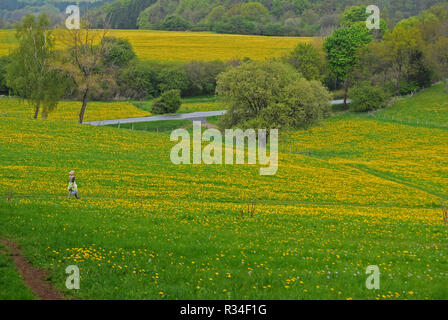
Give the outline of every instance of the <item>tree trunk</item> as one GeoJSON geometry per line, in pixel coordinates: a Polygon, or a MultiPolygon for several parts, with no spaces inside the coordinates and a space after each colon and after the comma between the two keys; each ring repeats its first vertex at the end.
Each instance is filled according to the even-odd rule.
{"type": "Polygon", "coordinates": [[[347,104],[348,90],[348,82],[346,79],[344,85],[345,86],[344,95],[344,107],[347,108],[347,104]]]}
{"type": "Polygon", "coordinates": [[[40,108],[40,104],[37,104],[35,110],[34,119],[37,119],[39,112],[40,108]]]}
{"type": "Polygon", "coordinates": [[[89,88],[87,88],[84,93],[82,102],[83,101],[81,110],[79,116],[79,123],[82,124],[88,100],[89,88]]]}
{"type": "Polygon", "coordinates": [[[401,67],[400,67],[398,72],[397,87],[397,96],[400,96],[401,86],[401,76],[402,70],[401,72],[401,67]]]}

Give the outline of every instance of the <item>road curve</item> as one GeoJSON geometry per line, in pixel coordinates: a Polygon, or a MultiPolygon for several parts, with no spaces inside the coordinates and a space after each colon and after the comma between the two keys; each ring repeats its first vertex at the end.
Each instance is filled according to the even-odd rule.
{"type": "MultiPolygon", "coordinates": [[[[163,115],[143,117],[132,118],[118,119],[109,120],[91,121],[83,122],[86,124],[96,126],[114,125],[121,124],[132,123],[147,122],[167,120],[198,120],[214,116],[220,116],[225,114],[228,110],[221,110],[219,111],[206,111],[187,113],[181,114],[163,115]]],[[[330,105],[336,105],[343,104],[343,100],[333,100],[330,105]]],[[[347,102],[349,103],[352,101],[348,100],[347,102]]]]}

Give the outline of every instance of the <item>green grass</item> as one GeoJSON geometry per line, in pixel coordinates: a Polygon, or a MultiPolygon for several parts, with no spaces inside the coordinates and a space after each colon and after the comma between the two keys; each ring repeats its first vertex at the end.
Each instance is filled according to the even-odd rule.
{"type": "MultiPolygon", "coordinates": [[[[259,165],[173,165],[170,160],[171,143],[167,134],[43,121],[0,117],[0,199],[0,235],[18,241],[32,264],[51,271],[51,282],[67,296],[85,299],[350,299],[448,299],[447,227],[443,225],[441,203],[448,198],[448,167],[448,130],[427,126],[411,126],[347,112],[306,130],[298,130],[280,141],[279,170],[275,176],[259,176],[259,165]],[[65,288],[65,267],[77,264],[81,271],[81,290],[71,292],[65,288]],[[67,171],[76,169],[81,201],[66,199],[67,171]],[[366,267],[377,264],[381,272],[381,290],[366,290],[366,267]],[[5,199],[9,189],[14,193],[11,204],[5,199]],[[248,212],[253,202],[256,206],[252,217],[248,212]],[[293,152],[310,151],[310,156],[293,152]]],[[[393,112],[395,108],[402,108],[401,114],[413,114],[434,101],[428,101],[442,89],[437,85],[427,99],[416,96],[383,112],[393,112]]],[[[438,110],[427,111],[426,117],[446,116],[438,110]]]]}
{"type": "Polygon", "coordinates": [[[7,249],[0,243],[0,300],[29,300],[35,298],[33,294],[29,288],[25,286],[23,280],[16,269],[14,263],[12,259],[7,252],[7,249]]]}
{"type": "Polygon", "coordinates": [[[399,98],[392,108],[388,108],[381,110],[376,113],[376,117],[381,120],[392,121],[399,123],[404,123],[412,125],[419,125],[429,127],[437,127],[448,128],[448,94],[443,92],[443,84],[439,84],[430,88],[418,93],[411,99],[403,98],[399,98]]]}
{"type": "Polygon", "coordinates": [[[62,290],[65,278],[64,266],[77,263],[81,269],[81,290],[68,292],[76,297],[102,299],[160,299],[315,299],[376,298],[379,293],[396,298],[421,298],[446,299],[446,245],[439,246],[439,240],[447,231],[441,226],[422,226],[411,221],[397,224],[393,221],[369,222],[359,215],[339,219],[337,212],[329,213],[321,209],[318,215],[280,215],[258,214],[254,217],[240,217],[235,212],[210,209],[195,213],[171,212],[167,210],[156,212],[124,212],[118,209],[83,209],[53,208],[48,217],[42,217],[42,212],[48,212],[49,206],[21,205],[8,206],[2,201],[0,208],[15,217],[16,224],[8,226],[9,232],[16,234],[31,227],[29,220],[33,219],[35,232],[19,238],[36,264],[53,269],[52,281],[62,290]],[[379,265],[383,274],[380,291],[365,290],[365,267],[371,264],[379,265]],[[70,256],[79,248],[88,248],[91,252],[84,261],[74,262],[70,256]],[[42,243],[45,238],[51,239],[51,247],[42,243]],[[425,275],[431,273],[432,281],[425,275]],[[67,231],[61,232],[62,225],[67,231]]]}
{"type": "MultiPolygon", "coordinates": [[[[171,131],[180,128],[187,128],[191,127],[192,123],[190,120],[163,120],[161,121],[142,122],[132,123],[120,124],[120,128],[125,129],[129,129],[145,131],[153,132],[166,133],[171,133],[171,131]]],[[[110,127],[118,128],[118,125],[110,125],[110,127]]]]}
{"type": "Polygon", "coordinates": [[[218,125],[223,116],[211,116],[213,117],[208,117],[206,118],[207,122],[212,123],[210,124],[218,125]]]}
{"type": "MultiPolygon", "coordinates": [[[[183,113],[189,113],[201,111],[210,111],[223,110],[227,109],[226,106],[215,97],[213,96],[206,96],[202,97],[183,98],[181,107],[179,109],[176,113],[180,114],[183,113]]],[[[151,100],[133,101],[132,102],[135,106],[145,111],[151,112],[151,107],[154,99],[151,100]]]]}

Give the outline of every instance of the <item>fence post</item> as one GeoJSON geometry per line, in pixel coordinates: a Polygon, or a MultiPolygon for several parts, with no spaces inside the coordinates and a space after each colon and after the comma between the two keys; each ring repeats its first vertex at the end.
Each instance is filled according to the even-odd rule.
{"type": "Polygon", "coordinates": [[[131,129],[133,132],[134,128],[134,123],[132,123],[131,125],[131,129]]]}
{"type": "Polygon", "coordinates": [[[118,120],[118,128],[120,128],[120,122],[118,120]]]}
{"type": "Polygon", "coordinates": [[[9,190],[8,195],[8,202],[11,202],[12,198],[12,192],[13,191],[9,190]]]}

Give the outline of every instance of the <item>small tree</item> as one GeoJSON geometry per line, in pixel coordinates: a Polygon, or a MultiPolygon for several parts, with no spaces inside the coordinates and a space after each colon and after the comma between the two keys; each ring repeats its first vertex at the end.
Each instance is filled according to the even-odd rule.
{"type": "Polygon", "coordinates": [[[276,61],[259,62],[255,61],[249,61],[220,74],[218,78],[216,91],[218,95],[226,101],[230,107],[221,124],[225,128],[237,127],[244,128],[291,128],[309,125],[322,118],[328,109],[330,97],[328,91],[317,81],[307,81],[289,65],[276,61]]]}
{"type": "Polygon", "coordinates": [[[287,62],[289,63],[298,71],[308,80],[322,80],[325,68],[325,58],[322,52],[310,43],[299,43],[291,53],[286,58],[287,62]]]}
{"type": "Polygon", "coordinates": [[[100,77],[100,75],[96,73],[96,69],[104,57],[107,40],[108,29],[104,29],[101,31],[91,30],[89,21],[85,20],[81,29],[67,29],[60,30],[59,35],[60,41],[64,43],[68,48],[66,53],[66,57],[64,65],[65,69],[70,75],[77,89],[81,93],[82,99],[82,106],[79,115],[79,123],[83,122],[84,116],[88,102],[90,90],[100,77]]]}
{"type": "Polygon", "coordinates": [[[41,14],[37,20],[33,15],[28,15],[23,19],[22,23],[17,25],[16,37],[19,43],[18,48],[14,50],[10,58],[10,62],[6,68],[6,82],[8,87],[12,88],[13,92],[33,105],[35,109],[34,118],[37,119],[41,107],[43,107],[43,113],[44,117],[57,106],[58,102],[64,91],[63,83],[61,74],[55,67],[53,63],[54,55],[54,46],[52,34],[49,29],[50,23],[45,14],[41,14]]]}
{"type": "Polygon", "coordinates": [[[376,110],[384,107],[387,97],[386,93],[381,88],[376,86],[372,86],[368,83],[364,83],[354,87],[350,91],[350,95],[352,102],[350,106],[350,110],[357,112],[363,112],[376,110]]]}
{"type": "Polygon", "coordinates": [[[347,97],[350,84],[349,78],[356,62],[356,54],[359,49],[372,41],[372,36],[367,28],[356,25],[353,26],[336,29],[331,36],[326,39],[324,43],[324,47],[327,52],[327,56],[330,68],[337,78],[344,80],[344,105],[347,106],[347,97]]]}
{"type": "Polygon", "coordinates": [[[180,107],[182,103],[180,94],[180,90],[169,90],[163,93],[162,93],[161,97],[160,97],[154,101],[151,111],[155,114],[171,113],[175,113],[180,107]]]}
{"type": "Polygon", "coordinates": [[[444,93],[448,93],[448,38],[444,37],[440,37],[437,42],[430,46],[428,50],[429,51],[428,55],[432,64],[435,66],[435,70],[444,81],[445,85],[444,93]]]}
{"type": "Polygon", "coordinates": [[[402,78],[406,68],[410,66],[412,55],[423,47],[420,31],[416,28],[409,28],[401,26],[396,26],[392,32],[386,32],[382,43],[385,47],[383,52],[386,56],[386,58],[392,62],[393,68],[396,73],[396,94],[400,96],[402,78]]]}
{"type": "Polygon", "coordinates": [[[6,78],[6,70],[7,66],[10,62],[10,60],[9,56],[3,56],[5,57],[0,57],[0,94],[8,94],[9,88],[7,87],[6,78]]]}
{"type": "Polygon", "coordinates": [[[102,59],[102,63],[104,67],[112,68],[117,69],[127,67],[132,60],[136,58],[136,55],[133,48],[131,43],[127,40],[113,37],[105,37],[104,40],[104,53],[102,59]]]}

